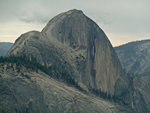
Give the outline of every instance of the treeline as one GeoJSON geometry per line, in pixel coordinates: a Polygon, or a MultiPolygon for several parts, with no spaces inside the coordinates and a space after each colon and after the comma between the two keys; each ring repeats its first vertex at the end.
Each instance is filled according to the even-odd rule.
{"type": "Polygon", "coordinates": [[[39,69],[37,68],[42,66],[38,63],[37,63],[36,59],[32,58],[32,60],[24,56],[17,57],[13,56],[7,57],[2,57],[1,55],[0,59],[0,63],[15,63],[17,67],[22,66],[27,67],[25,68],[30,68],[34,70],[39,69]]]}
{"type": "MultiPolygon", "coordinates": [[[[62,69],[59,69],[59,67],[54,65],[48,66],[46,64],[44,65],[40,64],[35,58],[29,58],[25,56],[21,56],[17,57],[16,56],[13,56],[9,57],[0,57],[0,63],[15,63],[17,67],[22,66],[26,67],[27,69],[31,69],[35,71],[41,70],[43,72],[47,74],[53,78],[64,82],[75,87],[81,91],[84,91],[72,77],[68,72],[62,69]]],[[[97,96],[98,96],[104,99],[111,101],[122,103],[126,105],[126,103],[122,100],[121,96],[119,96],[111,95],[100,90],[96,90],[96,89],[89,88],[89,91],[96,95],[97,96]]],[[[17,68],[18,70],[21,68],[17,68]]]]}
{"type": "Polygon", "coordinates": [[[22,66],[26,67],[27,69],[31,69],[35,71],[41,70],[43,72],[47,74],[53,78],[58,79],[56,80],[60,80],[66,83],[75,87],[80,90],[83,90],[73,78],[69,73],[64,70],[60,69],[54,65],[48,66],[46,64],[44,65],[40,64],[35,58],[30,58],[25,56],[21,56],[17,57],[15,56],[12,56],[8,57],[0,57],[0,63],[15,63],[17,67],[22,66]]]}

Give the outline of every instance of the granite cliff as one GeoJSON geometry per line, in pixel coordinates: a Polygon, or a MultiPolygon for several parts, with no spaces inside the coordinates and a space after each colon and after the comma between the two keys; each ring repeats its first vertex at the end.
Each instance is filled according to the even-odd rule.
{"type": "Polygon", "coordinates": [[[113,113],[111,112],[120,113],[149,113],[149,99],[149,78],[143,77],[130,77],[124,72],[117,56],[113,48],[106,35],[98,25],[84,14],[82,11],[74,9],[60,14],[50,20],[41,32],[37,31],[31,31],[21,35],[15,42],[12,48],[10,49],[5,58],[1,58],[0,71],[0,112],[17,113],[23,112],[24,113],[33,113],[37,112],[42,113],[107,113],[113,113]]]}
{"type": "Polygon", "coordinates": [[[66,70],[70,74],[84,87],[88,89],[90,88],[100,90],[109,94],[114,95],[115,91],[115,84],[119,77],[125,76],[122,70],[120,63],[116,54],[106,35],[98,25],[89,18],[82,13],[84,12],[77,10],[71,10],[67,12],[62,13],[51,19],[42,32],[34,31],[29,32],[22,35],[17,39],[14,45],[10,50],[7,55],[8,56],[12,55],[17,56],[25,55],[29,57],[34,57],[40,62],[44,64],[50,65],[54,65],[59,68],[66,70]]]}

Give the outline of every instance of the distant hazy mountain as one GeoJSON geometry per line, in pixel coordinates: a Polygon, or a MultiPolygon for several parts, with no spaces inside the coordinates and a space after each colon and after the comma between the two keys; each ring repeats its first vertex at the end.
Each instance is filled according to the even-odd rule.
{"type": "Polygon", "coordinates": [[[116,51],[121,62],[123,67],[127,73],[129,73],[133,75],[146,75],[150,76],[150,40],[143,40],[141,41],[131,42],[121,46],[115,48],[116,51]]]}
{"type": "Polygon", "coordinates": [[[5,56],[10,48],[12,47],[13,43],[4,42],[0,42],[0,56],[5,56]]]}

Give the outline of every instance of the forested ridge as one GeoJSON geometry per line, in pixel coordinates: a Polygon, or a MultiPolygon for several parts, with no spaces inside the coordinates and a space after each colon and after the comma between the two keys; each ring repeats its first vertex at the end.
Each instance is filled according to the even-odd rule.
{"type": "MultiPolygon", "coordinates": [[[[15,56],[5,57],[1,56],[0,59],[0,63],[12,63],[16,64],[17,70],[20,71],[20,68],[19,67],[23,66],[27,68],[27,69],[31,69],[35,71],[41,70],[43,72],[47,74],[53,78],[59,80],[60,80],[68,84],[69,85],[76,87],[79,90],[85,92],[85,90],[81,88],[78,84],[78,82],[76,82],[74,78],[64,70],[61,69],[61,70],[55,66],[54,65],[48,66],[45,64],[43,65],[38,62],[35,58],[30,58],[32,57],[28,58],[27,56],[21,56],[17,57],[15,56]]],[[[126,104],[121,98],[121,96],[119,96],[111,95],[101,91],[102,90],[98,90],[90,88],[89,87],[89,91],[96,95],[97,96],[98,96],[104,99],[112,101],[121,103],[126,104]]]]}

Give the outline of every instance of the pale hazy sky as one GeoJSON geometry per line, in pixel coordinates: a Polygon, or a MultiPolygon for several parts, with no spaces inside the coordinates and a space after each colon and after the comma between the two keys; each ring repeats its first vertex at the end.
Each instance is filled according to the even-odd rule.
{"type": "Polygon", "coordinates": [[[51,18],[60,13],[63,12],[67,11],[71,9],[77,9],[82,10],[85,14],[96,22],[104,31],[113,45],[114,46],[120,45],[127,42],[132,41],[146,39],[150,39],[150,0],[0,0],[0,42],[13,42],[23,33],[27,32],[31,30],[36,30],[41,31],[42,29],[47,23],[51,18]]]}

